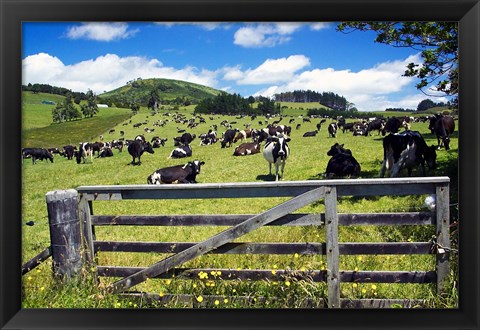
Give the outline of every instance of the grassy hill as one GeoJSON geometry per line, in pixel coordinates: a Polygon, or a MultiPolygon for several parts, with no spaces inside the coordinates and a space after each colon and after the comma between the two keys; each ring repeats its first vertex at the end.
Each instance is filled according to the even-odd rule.
{"type": "Polygon", "coordinates": [[[187,98],[193,103],[197,103],[204,98],[211,97],[218,95],[221,91],[205,86],[188,82],[168,79],[142,79],[131,82],[126,85],[111,91],[98,95],[102,99],[119,100],[137,100],[144,104],[148,102],[152,90],[158,90],[160,97],[164,100],[173,100],[177,98],[187,98]]]}

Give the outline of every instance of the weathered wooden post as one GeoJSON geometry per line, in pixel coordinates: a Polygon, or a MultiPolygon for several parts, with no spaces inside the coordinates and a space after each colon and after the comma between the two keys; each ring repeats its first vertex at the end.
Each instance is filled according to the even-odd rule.
{"type": "Polygon", "coordinates": [[[339,263],[338,227],[337,202],[337,191],[335,186],[325,188],[325,215],[326,237],[327,272],[328,298],[328,308],[340,308],[340,286],[339,263]]]}
{"type": "Polygon", "coordinates": [[[449,225],[450,227],[449,196],[449,183],[444,183],[436,186],[436,217],[437,225],[436,236],[437,248],[436,261],[437,283],[437,290],[439,295],[445,288],[445,282],[448,278],[450,271],[449,252],[450,246],[449,225]]]}
{"type": "Polygon", "coordinates": [[[83,266],[80,223],[78,215],[78,194],[76,190],[70,189],[68,190],[60,190],[48,192],[46,198],[49,222],[50,232],[51,248],[53,263],[53,272],[55,277],[68,280],[78,274],[83,266]]]}

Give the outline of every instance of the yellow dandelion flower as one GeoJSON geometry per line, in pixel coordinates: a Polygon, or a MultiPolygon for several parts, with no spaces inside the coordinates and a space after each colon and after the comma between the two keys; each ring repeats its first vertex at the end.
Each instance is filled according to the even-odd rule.
{"type": "Polygon", "coordinates": [[[290,281],[286,281],[285,284],[288,288],[291,284],[290,281]]]}
{"type": "Polygon", "coordinates": [[[358,284],[356,283],[354,283],[352,284],[353,288],[357,288],[358,286],[358,284]]]}
{"type": "Polygon", "coordinates": [[[44,291],[45,289],[45,287],[43,285],[40,289],[40,291],[44,291]]]}
{"type": "Polygon", "coordinates": [[[136,308],[139,306],[136,304],[134,304],[133,307],[136,308]]]}
{"type": "Polygon", "coordinates": [[[299,269],[304,272],[305,270],[306,272],[306,267],[303,266],[299,269]]]}
{"type": "Polygon", "coordinates": [[[196,300],[201,303],[202,302],[204,298],[202,296],[198,296],[197,298],[196,296],[196,300]]]}
{"type": "Polygon", "coordinates": [[[27,279],[29,280],[27,281],[31,281],[32,279],[32,277],[30,275],[27,279]]]}
{"type": "Polygon", "coordinates": [[[223,273],[221,271],[217,271],[216,274],[218,276],[219,276],[223,273]]]}
{"type": "Polygon", "coordinates": [[[295,253],[294,256],[295,259],[298,259],[299,258],[299,254],[297,253],[295,253]]]}
{"type": "Polygon", "coordinates": [[[193,288],[196,288],[197,286],[197,284],[193,284],[193,288]]]}
{"type": "Polygon", "coordinates": [[[228,303],[228,299],[225,298],[224,301],[225,305],[226,304],[228,303]]]}
{"type": "Polygon", "coordinates": [[[220,302],[219,300],[215,300],[214,304],[217,306],[221,303],[220,302]]]}
{"type": "Polygon", "coordinates": [[[362,256],[358,256],[357,259],[358,261],[362,261],[363,259],[363,257],[362,256]]]}
{"type": "Polygon", "coordinates": [[[235,289],[233,289],[232,292],[235,293],[238,291],[235,289]]]}
{"type": "Polygon", "coordinates": [[[323,264],[320,268],[321,270],[325,270],[326,269],[324,265],[323,264]]]}
{"type": "Polygon", "coordinates": [[[368,291],[366,289],[362,289],[362,293],[366,294],[365,293],[368,291]]]}
{"type": "Polygon", "coordinates": [[[213,271],[210,272],[212,276],[216,276],[216,271],[211,270],[213,271]]]}
{"type": "Polygon", "coordinates": [[[372,293],[375,295],[373,296],[377,296],[377,292],[372,293]]]}
{"type": "Polygon", "coordinates": [[[171,284],[171,280],[169,278],[167,281],[166,279],[166,284],[169,285],[171,284]]]}
{"type": "Polygon", "coordinates": [[[274,276],[276,274],[276,270],[272,270],[271,272],[274,276]]]}
{"type": "Polygon", "coordinates": [[[277,269],[277,265],[276,264],[272,266],[274,267],[272,268],[277,269]]]}
{"type": "Polygon", "coordinates": [[[378,287],[374,284],[371,286],[372,290],[376,290],[377,288],[378,287]]]}
{"type": "Polygon", "coordinates": [[[121,307],[121,303],[119,302],[117,302],[115,306],[118,308],[121,307]]]}
{"type": "Polygon", "coordinates": [[[163,297],[164,296],[164,292],[159,292],[159,297],[163,297]]]}
{"type": "Polygon", "coordinates": [[[354,271],[359,271],[359,269],[360,268],[356,267],[355,266],[354,271]]]}
{"type": "Polygon", "coordinates": [[[36,272],[39,273],[42,271],[39,269],[37,269],[36,272]]]}

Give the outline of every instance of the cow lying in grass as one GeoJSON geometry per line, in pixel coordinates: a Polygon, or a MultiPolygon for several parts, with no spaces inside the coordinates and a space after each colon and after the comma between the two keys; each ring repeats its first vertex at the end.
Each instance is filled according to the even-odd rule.
{"type": "Polygon", "coordinates": [[[341,177],[350,176],[358,177],[360,173],[361,168],[358,162],[352,155],[351,150],[345,148],[341,144],[335,143],[327,153],[328,156],[332,156],[327,165],[326,173],[325,174],[328,179],[334,176],[341,177]]]}
{"type": "Polygon", "coordinates": [[[147,177],[147,184],[170,184],[175,182],[180,183],[196,183],[196,177],[200,172],[201,165],[206,164],[202,161],[196,160],[192,162],[189,162],[183,165],[179,165],[163,168],[157,170],[147,177]]]}

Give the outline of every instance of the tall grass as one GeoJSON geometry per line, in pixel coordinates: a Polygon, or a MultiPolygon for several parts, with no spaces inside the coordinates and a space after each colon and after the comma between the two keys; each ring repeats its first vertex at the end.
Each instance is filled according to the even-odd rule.
{"type": "MultiPolygon", "coordinates": [[[[151,128],[154,121],[173,119],[162,114],[152,115],[145,109],[132,118],[131,124],[124,126],[126,119],[114,121],[109,115],[95,117],[91,122],[95,130],[81,126],[90,126],[88,121],[51,125],[40,130],[48,143],[67,140],[72,143],[93,139],[102,133],[108,140],[120,138],[119,130],[125,131],[125,138],[130,139],[139,134],[144,134],[149,141],[155,135],[168,138],[167,146],[155,150],[155,154],[144,154],[141,166],[130,166],[131,158],[126,151],[114,151],[114,156],[79,165],[56,155],[54,163],[40,162],[34,166],[28,158],[22,165],[22,224],[34,219],[35,226],[23,226],[23,260],[27,261],[49,244],[49,234],[45,195],[48,191],[73,188],[83,185],[145,184],[147,176],[160,167],[182,164],[188,160],[167,159],[173,147],[172,138],[178,135],[177,129],[186,127],[172,121],[151,133],[146,133],[140,128],[132,128],[133,123],[147,121],[147,126],[151,128]],[[110,128],[117,130],[112,134],[107,134],[110,128]]],[[[326,297],[325,284],[284,278],[278,281],[226,281],[215,279],[210,275],[209,279],[184,280],[174,278],[166,280],[150,280],[139,285],[134,289],[165,295],[176,293],[189,293],[197,297],[205,297],[205,301],[194,300],[191,306],[222,307],[294,307],[309,298],[322,299],[326,297]],[[207,301],[206,294],[234,297],[251,297],[247,304],[238,299],[207,301]]],[[[364,178],[378,177],[383,157],[382,136],[362,137],[340,132],[336,138],[329,138],[325,127],[313,138],[301,138],[304,132],[316,129],[316,120],[303,124],[300,130],[292,130],[291,155],[287,162],[283,180],[301,180],[322,179],[329,158],[326,154],[332,144],[337,142],[351,149],[362,168],[360,176],[364,178]]],[[[61,287],[51,279],[51,269],[47,262],[23,278],[24,288],[23,307],[83,307],[87,308],[144,307],[147,302],[143,300],[122,300],[105,292],[105,287],[115,279],[103,278],[99,285],[92,279],[91,270],[84,270],[84,280],[61,287]]],[[[251,214],[261,212],[285,200],[281,198],[240,199],[94,202],[94,214],[221,214],[242,213],[251,214]]],[[[233,147],[221,149],[219,144],[202,146],[197,138],[192,144],[193,158],[205,161],[197,182],[248,182],[274,180],[268,173],[268,165],[261,154],[242,157],[232,157],[233,147]]],[[[205,268],[210,267],[237,269],[274,269],[308,270],[325,268],[325,258],[320,256],[304,256],[252,255],[238,256],[206,255],[187,263],[185,267],[205,268]]],[[[451,293],[445,297],[436,297],[435,288],[429,285],[363,284],[341,283],[342,298],[411,298],[428,299],[433,307],[457,307],[455,284],[451,286],[451,293]]],[[[203,240],[224,229],[211,227],[193,228],[182,227],[168,228],[127,226],[123,227],[96,227],[97,240],[142,241],[178,241],[195,242],[203,240]]],[[[360,256],[342,256],[340,268],[347,270],[434,270],[433,256],[360,256]]],[[[432,227],[420,229],[364,226],[340,227],[340,241],[362,241],[367,242],[428,240],[432,234],[432,227]]],[[[424,195],[403,197],[343,198],[339,199],[339,212],[384,212],[426,210],[423,204],[424,195]]],[[[279,242],[325,242],[325,229],[314,227],[300,227],[282,228],[264,227],[238,241],[279,242]]],[[[452,139],[450,151],[438,151],[438,169],[429,175],[449,175],[451,179],[451,203],[457,203],[457,177],[458,140],[456,132],[452,139]]],[[[147,266],[167,256],[153,253],[103,253],[98,254],[98,263],[104,265],[147,266]]],[[[214,116],[214,120],[188,131],[198,136],[223,120],[236,121],[235,127],[242,129],[247,122],[259,128],[258,120],[252,121],[248,116],[240,119],[230,116],[214,116]]],[[[411,128],[422,133],[428,144],[436,144],[436,138],[429,133],[427,123],[414,123],[411,128]]],[[[298,212],[323,213],[323,203],[313,203],[298,212]]],[[[158,306],[183,307],[184,302],[172,301],[158,306]]],[[[189,110],[181,110],[191,117],[189,110]]],[[[456,283],[456,272],[451,283],[456,283]]],[[[414,170],[414,176],[421,174],[414,170]]]]}

